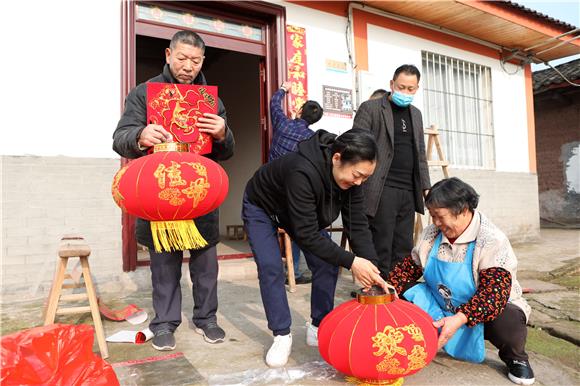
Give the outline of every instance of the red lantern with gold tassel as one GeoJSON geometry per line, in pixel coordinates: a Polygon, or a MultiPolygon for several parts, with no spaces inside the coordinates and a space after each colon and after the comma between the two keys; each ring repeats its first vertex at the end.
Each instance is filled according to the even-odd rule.
{"type": "Polygon", "coordinates": [[[415,373],[427,365],[437,353],[437,331],[432,324],[433,320],[428,314],[412,303],[395,298],[394,294],[387,294],[381,289],[372,288],[368,293],[359,292],[357,298],[342,304],[326,316],[319,325],[318,336],[319,350],[322,357],[332,366],[346,375],[349,382],[366,385],[402,385],[404,377],[415,373]]]}
{"type": "Polygon", "coordinates": [[[193,219],[209,213],[223,203],[227,195],[229,185],[228,178],[222,167],[210,159],[188,151],[188,144],[172,142],[155,145],[154,153],[134,160],[118,171],[113,180],[112,191],[113,198],[119,207],[130,214],[150,221],[154,244],[156,252],[202,248],[207,244],[195,226],[193,219]]]}

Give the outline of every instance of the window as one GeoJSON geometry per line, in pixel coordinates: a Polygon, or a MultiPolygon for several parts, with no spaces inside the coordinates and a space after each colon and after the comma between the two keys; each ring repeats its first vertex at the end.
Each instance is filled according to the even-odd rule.
{"type": "Polygon", "coordinates": [[[493,120],[492,110],[491,73],[488,67],[429,52],[423,51],[422,56],[425,121],[427,125],[436,124],[440,132],[440,138],[445,155],[452,165],[470,168],[494,169],[495,165],[493,120]]]}

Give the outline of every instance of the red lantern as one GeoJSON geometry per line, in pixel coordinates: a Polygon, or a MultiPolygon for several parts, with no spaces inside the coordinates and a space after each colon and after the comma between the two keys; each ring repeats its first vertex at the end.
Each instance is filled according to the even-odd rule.
{"type": "Polygon", "coordinates": [[[133,215],[150,221],[156,252],[175,250],[197,249],[207,245],[192,220],[206,214],[220,206],[226,198],[229,184],[227,175],[221,166],[208,158],[189,152],[187,143],[164,143],[154,146],[154,153],[132,161],[117,172],[114,178],[112,188],[113,198],[120,208],[133,215]]]}
{"type": "Polygon", "coordinates": [[[326,316],[319,325],[318,336],[319,350],[322,357],[337,370],[347,375],[347,380],[358,384],[379,385],[401,385],[404,377],[415,373],[428,364],[437,353],[437,331],[430,316],[414,304],[395,298],[393,294],[386,294],[382,291],[371,290],[367,293],[360,292],[355,299],[342,304],[326,316]]]}

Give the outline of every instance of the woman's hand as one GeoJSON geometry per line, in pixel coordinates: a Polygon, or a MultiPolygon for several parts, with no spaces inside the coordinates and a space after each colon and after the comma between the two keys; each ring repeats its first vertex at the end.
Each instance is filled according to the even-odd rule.
{"type": "Polygon", "coordinates": [[[447,343],[460,327],[467,323],[467,317],[461,312],[454,314],[456,315],[445,317],[433,322],[434,327],[438,328],[442,328],[441,332],[438,339],[438,349],[440,349],[447,344],[447,343]]]}
{"type": "Polygon", "coordinates": [[[366,289],[369,289],[371,286],[376,284],[382,288],[388,293],[388,284],[380,277],[380,272],[376,266],[370,261],[366,259],[359,257],[355,257],[352,264],[351,269],[355,279],[366,289]]]}

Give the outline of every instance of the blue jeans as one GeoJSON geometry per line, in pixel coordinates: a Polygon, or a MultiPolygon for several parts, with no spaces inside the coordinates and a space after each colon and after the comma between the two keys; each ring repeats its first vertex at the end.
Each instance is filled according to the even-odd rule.
{"type": "MultiPolygon", "coordinates": [[[[257,266],[260,291],[268,323],[268,328],[276,335],[286,335],[290,333],[291,317],[285,286],[285,276],[281,253],[278,240],[277,226],[264,210],[250,203],[245,194],[242,209],[242,217],[249,241],[257,266]]],[[[338,274],[338,267],[330,264],[308,252],[304,251],[307,264],[312,273],[311,306],[312,325],[318,326],[322,320],[334,308],[334,297],[338,274]]]]}
{"type": "Polygon", "coordinates": [[[302,276],[302,274],[299,270],[300,256],[301,251],[298,245],[293,241],[292,241],[291,245],[292,249],[294,272],[295,279],[297,279],[302,276]]]}

